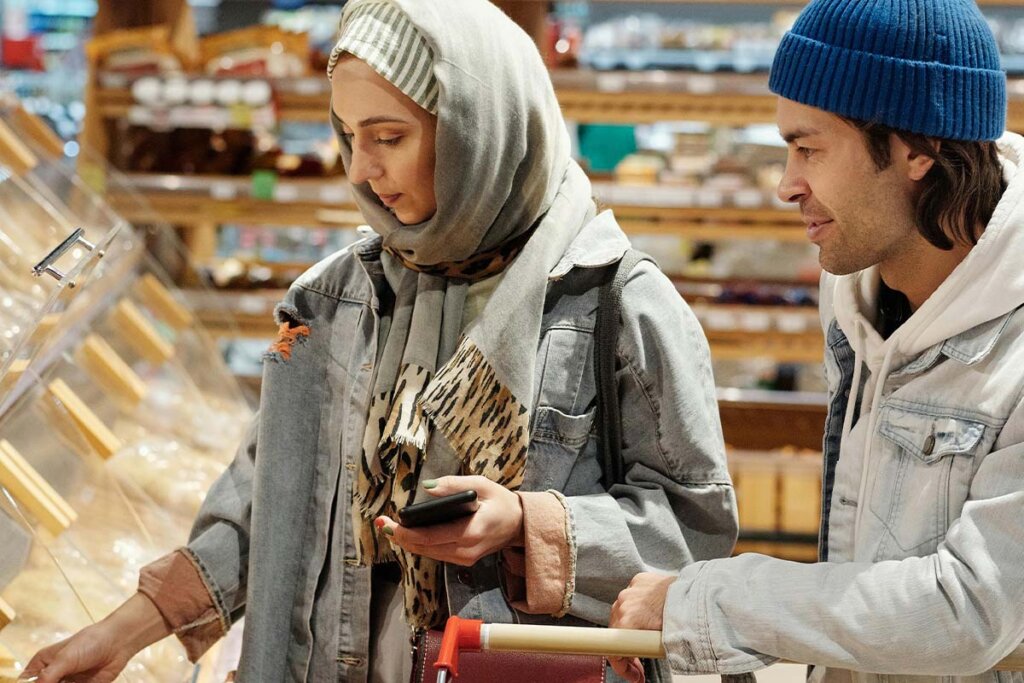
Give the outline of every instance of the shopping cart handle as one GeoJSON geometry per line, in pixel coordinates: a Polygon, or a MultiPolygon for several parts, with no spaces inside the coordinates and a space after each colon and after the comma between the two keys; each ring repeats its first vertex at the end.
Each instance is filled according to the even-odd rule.
{"type": "Polygon", "coordinates": [[[481,649],[495,651],[510,651],[615,657],[664,658],[665,654],[660,631],[606,628],[513,624],[483,624],[480,635],[481,649]]]}
{"type": "Polygon", "coordinates": [[[438,671],[437,683],[449,683],[450,677],[458,677],[459,649],[494,651],[506,651],[618,657],[664,658],[665,654],[662,644],[660,631],[653,631],[605,628],[510,624],[485,624],[481,621],[450,617],[445,629],[435,667],[438,671]]]}

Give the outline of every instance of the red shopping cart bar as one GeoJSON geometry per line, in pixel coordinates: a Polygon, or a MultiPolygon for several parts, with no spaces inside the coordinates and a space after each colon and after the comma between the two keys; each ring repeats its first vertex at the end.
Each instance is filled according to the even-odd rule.
{"type": "Polygon", "coordinates": [[[661,633],[657,631],[576,627],[506,624],[485,624],[481,621],[451,617],[447,622],[438,658],[434,665],[438,672],[437,683],[448,683],[458,675],[459,650],[545,653],[615,657],[661,658],[665,656],[661,641],[661,633]]]}
{"type": "MultiPolygon", "coordinates": [[[[437,683],[452,683],[452,679],[458,676],[459,650],[543,653],[613,657],[663,658],[665,654],[660,631],[509,624],[486,624],[481,621],[451,617],[447,622],[438,657],[434,665],[437,670],[437,683]]],[[[1024,671],[1024,643],[999,663],[994,669],[1002,671],[1024,671]]]]}

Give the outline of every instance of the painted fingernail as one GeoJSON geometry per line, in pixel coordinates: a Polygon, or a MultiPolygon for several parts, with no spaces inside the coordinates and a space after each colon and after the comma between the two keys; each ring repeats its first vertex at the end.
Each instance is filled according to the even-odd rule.
{"type": "Polygon", "coordinates": [[[385,522],[386,523],[384,519],[380,517],[379,517],[374,520],[373,524],[379,529],[385,526],[385,522]]]}
{"type": "Polygon", "coordinates": [[[390,527],[386,526],[382,526],[381,528],[384,534],[388,536],[394,536],[394,530],[390,527]]]}
{"type": "Polygon", "coordinates": [[[437,487],[438,483],[437,479],[427,479],[422,482],[423,489],[433,489],[437,487]]]}

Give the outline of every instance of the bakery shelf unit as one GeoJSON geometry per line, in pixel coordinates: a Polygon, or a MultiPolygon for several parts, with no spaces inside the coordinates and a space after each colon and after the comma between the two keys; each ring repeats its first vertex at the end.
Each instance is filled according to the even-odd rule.
{"type": "MultiPolygon", "coordinates": [[[[35,652],[100,619],[136,590],[139,568],[185,542],[191,522],[208,488],[231,460],[253,413],[218,350],[179,291],[148,255],[142,237],[60,159],[46,154],[58,147],[16,109],[0,111],[0,420],[0,592],[0,681],[13,680],[35,652]]],[[[148,648],[124,673],[132,681],[213,681],[220,662],[214,651],[196,669],[172,639],[148,648]]]]}

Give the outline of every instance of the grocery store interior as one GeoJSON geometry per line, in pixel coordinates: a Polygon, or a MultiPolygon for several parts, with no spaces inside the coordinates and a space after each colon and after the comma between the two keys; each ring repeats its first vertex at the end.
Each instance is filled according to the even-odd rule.
{"type": "MultiPolygon", "coordinates": [[[[342,3],[295,0],[0,0],[0,578],[0,681],[13,680],[32,653],[94,621],[135,591],[139,568],[182,543],[207,489],[231,459],[259,400],[263,355],[278,335],[273,311],[292,281],[313,264],[365,236],[327,114],[331,87],[324,74],[342,3]]],[[[787,153],[774,122],[775,100],[766,87],[773,51],[803,4],[784,0],[574,1],[504,0],[497,3],[533,37],[548,66],[579,159],[601,204],[612,208],[635,248],[652,255],[697,316],[709,341],[727,450],[742,527],[736,552],[753,551],[799,561],[816,560],[821,486],[821,437],[826,414],[823,341],[817,310],[819,265],[797,210],[775,196],[787,153]]],[[[240,643],[229,636],[195,668],[173,640],[152,646],[129,665],[124,681],[224,681],[240,643]]],[[[1024,1],[979,0],[1001,48],[1010,83],[1008,129],[1024,131],[1024,1]]],[[[801,681],[803,667],[777,665],[759,680],[801,681]]]]}

